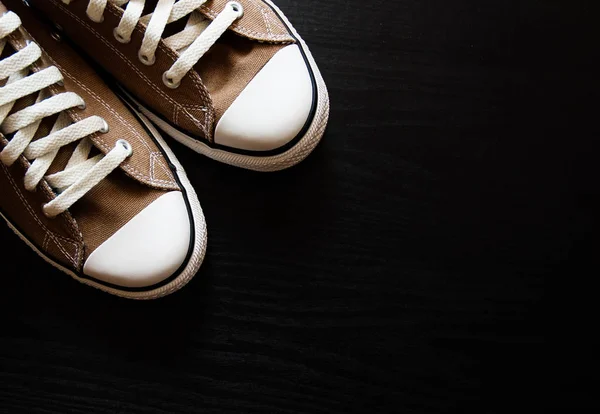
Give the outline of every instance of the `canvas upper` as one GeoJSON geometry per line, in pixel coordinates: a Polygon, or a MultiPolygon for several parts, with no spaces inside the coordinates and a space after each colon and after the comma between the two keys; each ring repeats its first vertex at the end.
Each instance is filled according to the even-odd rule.
{"type": "MultiPolygon", "coordinates": [[[[92,143],[91,158],[99,154],[106,159],[114,148],[124,142],[130,146],[130,154],[104,178],[90,189],[64,212],[51,217],[43,207],[59,197],[64,190],[53,188],[46,177],[33,189],[26,189],[24,178],[34,161],[22,155],[10,166],[0,161],[0,211],[11,227],[44,258],[81,281],[123,296],[144,298],[160,296],[174,290],[176,284],[171,283],[183,269],[190,278],[200,264],[200,244],[197,239],[204,236],[194,231],[204,223],[194,192],[183,184],[187,180],[154,128],[117,96],[77,52],[64,42],[21,1],[4,1],[0,5],[0,16],[9,10],[21,19],[21,27],[11,33],[0,59],[0,65],[28,45],[35,42],[42,50],[42,56],[32,64],[29,72],[34,75],[48,68],[58,68],[63,80],[43,89],[47,95],[42,103],[68,92],[81,98],[85,104],[63,110],[71,124],[98,116],[106,122],[107,129],[90,134],[86,138],[92,143]],[[194,264],[188,263],[195,254],[194,264]]],[[[70,169],[68,163],[78,144],[74,142],[60,148],[45,177],[70,169]]],[[[32,143],[49,135],[58,115],[43,118],[32,143]]],[[[16,101],[11,114],[21,114],[35,103],[37,92],[16,101]]],[[[0,133],[0,150],[4,150],[15,137],[15,133],[0,133]]],[[[10,81],[0,79],[0,98],[10,81]]]]}
{"type": "Polygon", "coordinates": [[[146,57],[141,54],[151,20],[148,14],[156,10],[157,6],[174,0],[145,0],[142,16],[127,40],[120,37],[118,28],[123,24],[125,10],[133,7],[133,1],[109,0],[99,19],[91,11],[94,0],[30,0],[31,4],[51,20],[86,53],[117,79],[127,92],[147,110],[150,117],[165,131],[192,148],[225,162],[215,150],[254,156],[271,156],[283,153],[305,138],[303,153],[310,152],[322,135],[328,115],[328,101],[327,92],[308,49],[279,10],[267,0],[239,0],[244,13],[216,35],[214,41],[177,83],[177,88],[164,81],[186,53],[186,48],[173,47],[169,37],[182,31],[193,19],[206,21],[207,33],[234,3],[223,0],[200,1],[201,6],[189,15],[167,25],[152,57],[146,57]],[[319,123],[313,132],[309,130],[317,118],[319,123]],[[201,144],[205,144],[213,151],[205,150],[201,144]]]}

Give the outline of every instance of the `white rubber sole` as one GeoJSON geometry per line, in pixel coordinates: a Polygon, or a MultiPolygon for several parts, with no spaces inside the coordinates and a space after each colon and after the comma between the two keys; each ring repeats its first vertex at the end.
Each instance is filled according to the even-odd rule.
{"type": "Polygon", "coordinates": [[[185,190],[194,222],[194,231],[195,235],[193,248],[187,263],[174,280],[160,287],[146,291],[130,291],[106,286],[93,280],[81,277],[69,269],[56,262],[47,256],[29,241],[23,234],[18,231],[4,215],[0,215],[7,223],[10,228],[33,250],[48,263],[80,282],[114,295],[129,299],[146,300],[160,298],[179,290],[189,282],[197,272],[204,258],[207,244],[207,230],[204,216],[196,194],[182,166],[153,125],[142,115],[138,113],[140,119],[152,133],[157,142],[162,148],[169,160],[175,167],[175,173],[185,190]]]}
{"type": "Polygon", "coordinates": [[[280,154],[269,156],[256,156],[239,154],[220,149],[213,148],[179,131],[153,113],[133,97],[127,94],[136,104],[139,110],[163,131],[177,141],[197,152],[217,161],[243,168],[256,171],[266,172],[282,170],[293,166],[304,160],[315,148],[323,136],[328,122],[330,106],[328,93],[325,83],[313,57],[307,45],[278,7],[269,0],[263,0],[271,6],[287,25],[299,41],[300,45],[307,57],[316,80],[317,105],[313,120],[303,137],[290,149],[280,154]]]}

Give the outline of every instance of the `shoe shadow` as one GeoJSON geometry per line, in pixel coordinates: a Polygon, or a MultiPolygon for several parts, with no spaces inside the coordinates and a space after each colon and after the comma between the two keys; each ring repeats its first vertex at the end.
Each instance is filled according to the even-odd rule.
{"type": "Polygon", "coordinates": [[[328,201],[335,193],[335,179],[327,163],[329,157],[321,144],[305,162],[289,170],[273,173],[257,173],[223,165],[201,157],[174,143],[174,148],[196,189],[207,220],[209,231],[207,256],[198,273],[186,287],[165,298],[149,301],[136,301],[115,297],[95,289],[80,285],[45,262],[7,230],[0,232],[3,247],[8,245],[12,259],[2,272],[7,275],[0,296],[4,333],[7,337],[23,337],[53,342],[88,354],[109,356],[113,360],[176,367],[187,363],[190,353],[205,344],[226,339],[227,335],[220,326],[222,314],[235,314],[235,301],[219,296],[220,289],[233,284],[236,274],[247,272],[246,257],[253,257],[252,273],[259,277],[265,265],[274,254],[291,265],[301,256],[307,261],[314,252],[314,241],[326,237],[329,230],[327,225],[337,214],[328,201]]]}

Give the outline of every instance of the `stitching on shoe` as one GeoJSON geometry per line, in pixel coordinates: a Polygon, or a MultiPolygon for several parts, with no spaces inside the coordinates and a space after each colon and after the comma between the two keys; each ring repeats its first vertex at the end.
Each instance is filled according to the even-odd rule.
{"type": "Polygon", "coordinates": [[[150,154],[150,168],[151,176],[155,178],[156,169],[156,165],[158,165],[168,176],[171,173],[169,169],[161,162],[160,161],[162,158],[162,154],[159,152],[154,152],[150,154]],[[159,162],[156,162],[158,158],[159,162]]]}
{"type": "MultiPolygon", "coordinates": [[[[112,50],[148,85],[162,97],[175,106],[180,106],[180,104],[175,101],[161,90],[123,54],[93,28],[80,18],[55,0],[51,0],[55,5],[76,20],[85,27],[97,38],[112,50]]],[[[206,126],[201,124],[199,120],[197,120],[190,114],[186,112],[186,115],[192,119],[190,120],[204,132],[205,136],[208,136],[206,126]]],[[[191,78],[196,86],[203,85],[194,77],[198,75],[194,72],[190,71],[191,78]]],[[[166,47],[161,43],[159,43],[159,48],[173,58],[172,52],[166,49],[166,47]]],[[[198,88],[198,91],[204,99],[206,96],[206,92],[201,89],[203,88],[198,88]]],[[[120,17],[114,10],[108,7],[107,10],[116,17],[120,17]]],[[[142,33],[138,26],[135,31],[142,33]]],[[[210,100],[205,99],[203,100],[210,102],[210,100]]]]}
{"type": "Polygon", "coordinates": [[[11,176],[6,166],[1,162],[0,165],[4,170],[8,179],[16,193],[28,211],[41,228],[45,231],[46,236],[49,236],[55,243],[61,252],[75,268],[78,268],[78,259],[80,256],[80,250],[79,243],[60,235],[56,234],[46,227],[43,222],[39,219],[26,199],[21,192],[11,176]],[[75,247],[75,253],[73,257],[67,252],[63,245],[59,243],[57,239],[58,239],[71,244],[75,247]]]}
{"type": "Polygon", "coordinates": [[[267,29],[267,31],[271,36],[273,35],[270,23],[270,19],[268,18],[267,13],[264,8],[261,7],[260,9],[263,19],[264,22],[267,29]]]}
{"type": "MultiPolygon", "coordinates": [[[[293,41],[293,38],[289,35],[285,29],[281,24],[277,22],[276,25],[280,32],[285,32],[282,34],[275,34],[267,28],[268,33],[261,32],[247,28],[242,26],[238,23],[234,23],[231,28],[250,37],[265,37],[271,40],[276,41],[283,41],[281,40],[293,41]]],[[[219,14],[214,10],[208,6],[204,5],[200,7],[204,12],[214,19],[219,14]]],[[[263,13],[266,12],[264,8],[254,0],[247,0],[257,8],[263,13]]]]}
{"type": "MultiPolygon", "coordinates": [[[[75,267],[80,268],[82,257],[82,253],[79,246],[83,246],[83,236],[76,222],[69,211],[65,211],[61,216],[64,224],[70,229],[72,233],[78,236],[80,240],[68,239],[58,235],[55,236],[63,238],[67,242],[75,244],[76,248],[76,260],[75,267]]],[[[51,199],[56,196],[44,177],[38,186],[39,190],[45,194],[49,198],[51,199]]],[[[27,42],[15,33],[9,35],[9,39],[16,45],[20,47],[25,47],[27,42]]],[[[30,168],[31,165],[27,159],[23,156],[18,159],[22,166],[26,169],[30,168]]],[[[58,93],[60,92],[54,84],[49,87],[53,93],[58,93]]],[[[34,70],[41,70],[37,63],[33,63],[31,68],[34,70]]],[[[27,35],[31,37],[31,34],[23,27],[20,29],[27,35]]]]}
{"type": "MultiPolygon", "coordinates": [[[[165,163],[159,162],[158,165],[166,174],[171,174],[171,171],[163,164],[165,163]]],[[[157,153],[157,158],[162,158],[162,154],[161,153],[157,153]]]]}
{"type": "Polygon", "coordinates": [[[176,106],[174,106],[173,109],[173,113],[172,115],[174,123],[178,125],[178,118],[179,108],[176,106]]]}
{"type": "MultiPolygon", "coordinates": [[[[210,104],[212,100],[208,91],[202,82],[199,76],[195,70],[188,71],[188,73],[197,90],[201,95],[203,102],[210,104]]],[[[204,125],[195,117],[187,112],[185,113],[196,126],[203,131],[205,136],[210,139],[211,135],[209,131],[213,128],[206,122],[208,118],[205,115],[205,123],[204,125]]],[[[162,39],[158,43],[158,48],[174,61],[178,59],[179,55],[166,45],[162,39]]],[[[111,3],[109,3],[106,10],[117,18],[121,18],[121,16],[117,11],[116,6],[111,3]]],[[[181,107],[183,105],[172,99],[158,88],[158,90],[162,96],[166,96],[175,106],[181,107]]],[[[145,33],[140,27],[140,25],[144,26],[141,22],[133,29],[144,37],[145,33]]],[[[117,50],[109,43],[110,47],[117,52],[117,50]]],[[[89,26],[88,26],[91,30],[95,30],[89,26]]],[[[151,80],[144,76],[149,81],[151,80]]],[[[51,0],[55,2],[57,0],[51,0]]]]}
{"type": "MultiPolygon", "coordinates": [[[[124,124],[126,125],[129,130],[146,149],[149,154],[153,153],[152,149],[148,144],[128,121],[123,118],[103,99],[78,80],[72,76],[50,57],[48,56],[55,66],[59,68],[61,72],[92,96],[114,116],[124,124]]],[[[172,180],[165,180],[155,179],[150,175],[144,173],[136,167],[130,164],[125,167],[131,174],[140,179],[146,179],[153,183],[162,184],[168,184],[175,185],[176,183],[172,180]]],[[[106,151],[110,151],[111,148],[100,138],[101,147],[106,151]]],[[[72,114],[75,119],[80,121],[82,118],[75,113],[72,114]]]]}
{"type": "Polygon", "coordinates": [[[153,179],[154,179],[155,173],[155,153],[151,153],[150,156],[150,174],[152,178],[153,179]]]}

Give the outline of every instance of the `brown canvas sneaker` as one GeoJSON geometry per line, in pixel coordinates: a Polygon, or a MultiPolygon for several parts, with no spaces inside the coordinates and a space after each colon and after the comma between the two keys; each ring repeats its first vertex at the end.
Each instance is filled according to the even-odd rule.
{"type": "Polygon", "coordinates": [[[27,0],[30,5],[55,23],[58,30],[65,34],[116,79],[138,108],[165,132],[196,151],[216,160],[237,166],[260,171],[280,170],[300,162],[313,150],[323,135],[329,115],[329,100],[324,81],[307,46],[280,10],[269,0],[96,0],[27,0]]]}
{"type": "Polygon", "coordinates": [[[81,282],[120,296],[138,299],[150,299],[166,295],[185,285],[195,274],[203,259],[206,245],[206,226],[198,200],[181,166],[150,122],[120,100],[94,71],[20,1],[1,1],[0,12],[0,214],[19,237],[48,262],[81,282]]]}

